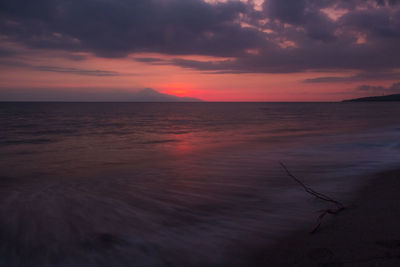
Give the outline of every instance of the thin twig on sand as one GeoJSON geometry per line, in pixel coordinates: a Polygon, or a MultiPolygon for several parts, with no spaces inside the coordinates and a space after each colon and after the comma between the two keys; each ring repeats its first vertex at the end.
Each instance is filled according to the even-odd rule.
{"type": "Polygon", "coordinates": [[[345,209],[345,207],[342,203],[338,201],[333,199],[326,195],[318,192],[314,190],[306,185],[290,172],[286,166],[281,162],[280,163],[280,164],[287,174],[290,177],[300,185],[301,185],[306,192],[322,200],[332,203],[336,206],[334,209],[330,209],[320,210],[321,214],[318,216],[317,220],[316,225],[310,233],[312,234],[316,232],[319,228],[321,225],[323,218],[328,214],[337,214],[343,210],[345,209]]]}

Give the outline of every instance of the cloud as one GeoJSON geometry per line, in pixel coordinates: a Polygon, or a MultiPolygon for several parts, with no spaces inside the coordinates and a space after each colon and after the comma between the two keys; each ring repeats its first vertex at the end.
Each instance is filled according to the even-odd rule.
{"type": "Polygon", "coordinates": [[[380,80],[399,80],[400,78],[400,72],[396,71],[382,71],[378,72],[362,72],[354,75],[348,76],[330,76],[305,79],[304,82],[309,83],[334,83],[351,82],[355,82],[373,80],[375,81],[380,80]]]}
{"type": "MultiPolygon", "coordinates": [[[[212,3],[201,0],[74,0],[66,1],[44,0],[1,0],[0,5],[0,25],[3,35],[10,41],[32,48],[46,50],[57,50],[65,52],[88,52],[100,57],[125,57],[132,54],[145,52],[175,55],[178,59],[168,61],[146,58],[135,58],[136,61],[151,64],[170,64],[202,71],[220,73],[285,73],[307,71],[338,71],[349,70],[364,73],[391,71],[400,68],[400,1],[391,0],[265,0],[261,10],[254,8],[253,1],[216,1],[212,3]],[[203,55],[230,59],[204,62],[178,58],[182,55],[203,55]],[[330,14],[336,14],[334,20],[330,14]]],[[[346,77],[322,77],[307,82],[346,81],[346,77]]]]}
{"type": "Polygon", "coordinates": [[[35,65],[24,62],[11,60],[2,60],[4,61],[0,61],[0,65],[12,67],[23,68],[34,70],[49,72],[65,73],[72,74],[88,76],[117,76],[121,75],[121,73],[113,71],[93,69],[87,69],[67,67],[52,66],[46,65],[35,65]]]}
{"type": "Polygon", "coordinates": [[[107,1],[85,0],[58,1],[48,0],[40,0],[33,3],[28,0],[3,0],[0,8],[2,12],[4,33],[14,39],[27,45],[39,48],[47,48],[64,49],[72,51],[88,51],[104,57],[122,57],[134,52],[151,51],[173,54],[235,54],[244,49],[250,48],[254,42],[263,42],[262,34],[257,31],[240,27],[235,21],[241,13],[246,12],[246,5],[238,1],[232,1],[212,5],[199,0],[139,0],[131,1],[123,0],[107,1]],[[229,47],[220,43],[228,40],[232,42],[229,47]]]}
{"type": "Polygon", "coordinates": [[[145,63],[150,63],[154,64],[161,63],[165,62],[165,60],[160,58],[156,58],[144,57],[138,57],[133,59],[136,60],[134,61],[145,63]]]}
{"type": "Polygon", "coordinates": [[[0,58],[5,58],[14,56],[18,53],[17,52],[11,49],[3,48],[0,47],[0,58]]]}
{"type": "Polygon", "coordinates": [[[376,94],[391,94],[400,93],[400,82],[397,82],[387,87],[383,86],[365,85],[358,86],[356,89],[356,91],[362,92],[366,92],[376,94]]]}
{"type": "Polygon", "coordinates": [[[113,71],[97,70],[84,69],[76,68],[69,68],[53,66],[31,66],[32,69],[36,69],[36,70],[52,72],[64,73],[68,73],[81,75],[92,76],[116,76],[120,74],[118,73],[113,71]]]}
{"type": "Polygon", "coordinates": [[[171,65],[173,64],[171,60],[167,59],[158,58],[148,57],[136,57],[132,59],[137,62],[144,63],[152,65],[171,65]]]}

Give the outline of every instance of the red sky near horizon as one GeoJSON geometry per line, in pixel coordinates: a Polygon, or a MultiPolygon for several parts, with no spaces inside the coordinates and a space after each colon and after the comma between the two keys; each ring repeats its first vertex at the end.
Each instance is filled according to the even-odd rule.
{"type": "Polygon", "coordinates": [[[118,1],[89,6],[84,2],[73,1],[69,7],[46,0],[41,0],[41,10],[33,9],[19,1],[7,1],[1,15],[0,52],[0,100],[26,100],[55,95],[62,100],[64,93],[75,94],[78,98],[81,93],[132,92],[145,88],[152,88],[160,92],[181,96],[195,97],[208,101],[333,101],[370,95],[396,93],[400,87],[397,83],[400,78],[400,53],[397,48],[400,43],[400,8],[395,1],[354,1],[350,4],[339,0],[326,2],[285,0],[249,1],[157,0],[138,6],[134,3],[118,1]],[[138,14],[145,11],[153,16],[151,21],[145,16],[136,15],[138,22],[131,19],[130,13],[125,14],[125,9],[138,14]],[[107,14],[111,6],[118,15],[107,14]],[[75,11],[80,8],[84,10],[82,17],[75,11]],[[121,10],[117,3],[128,6],[121,10]],[[71,26],[71,19],[78,22],[71,26]],[[99,14],[110,15],[99,18],[99,14]]]}

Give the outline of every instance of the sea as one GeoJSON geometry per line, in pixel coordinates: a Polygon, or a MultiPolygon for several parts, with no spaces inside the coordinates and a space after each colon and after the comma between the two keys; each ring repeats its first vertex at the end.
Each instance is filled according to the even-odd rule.
{"type": "Polygon", "coordinates": [[[399,167],[400,157],[400,105],[396,103],[145,103],[21,103],[2,102],[0,106],[0,266],[88,266],[180,266],[251,266],[255,251],[263,251],[294,231],[309,231],[314,227],[319,210],[330,207],[330,203],[322,201],[309,194],[287,174],[280,164],[284,164],[292,174],[309,187],[344,203],[350,203],[360,188],[368,183],[374,172],[399,167]]]}

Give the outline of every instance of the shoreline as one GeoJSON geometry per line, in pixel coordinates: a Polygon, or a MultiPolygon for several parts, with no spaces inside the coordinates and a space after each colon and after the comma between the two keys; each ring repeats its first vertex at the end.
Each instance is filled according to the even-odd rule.
{"type": "Polygon", "coordinates": [[[313,225],[306,229],[299,230],[284,238],[268,249],[261,249],[264,251],[256,251],[250,257],[251,266],[296,266],[300,267],[331,266],[400,266],[400,169],[396,169],[373,174],[369,183],[356,192],[354,200],[347,204],[347,209],[337,215],[330,215],[322,224],[319,231],[312,235],[308,234],[313,225]]]}

